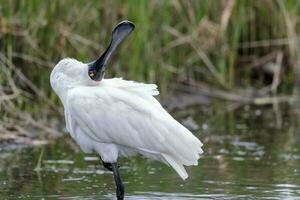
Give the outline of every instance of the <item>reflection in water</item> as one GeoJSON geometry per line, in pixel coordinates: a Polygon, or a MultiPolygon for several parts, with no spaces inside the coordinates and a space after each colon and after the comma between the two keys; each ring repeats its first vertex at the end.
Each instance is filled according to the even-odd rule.
{"type": "MultiPolygon", "coordinates": [[[[199,166],[187,168],[190,176],[186,182],[182,181],[172,169],[160,163],[149,161],[140,157],[121,160],[121,171],[126,189],[128,199],[242,199],[300,199],[300,136],[298,126],[298,109],[286,107],[282,108],[285,114],[280,117],[281,121],[279,125],[276,121],[279,117],[269,108],[260,109],[246,106],[230,112],[225,112],[225,108],[218,105],[211,107],[194,107],[174,112],[175,116],[193,131],[203,141],[205,153],[200,160],[199,166]]],[[[115,199],[115,187],[111,173],[103,169],[95,154],[85,155],[75,150],[74,145],[70,145],[70,138],[68,137],[42,148],[24,150],[10,154],[1,154],[0,165],[0,199],[115,199]],[[41,152],[44,152],[41,170],[35,170],[41,152]]]]}

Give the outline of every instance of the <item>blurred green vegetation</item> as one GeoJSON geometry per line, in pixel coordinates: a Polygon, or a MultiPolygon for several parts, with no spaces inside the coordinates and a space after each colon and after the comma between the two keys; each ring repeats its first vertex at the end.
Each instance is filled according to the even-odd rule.
{"type": "MultiPolygon", "coordinates": [[[[42,0],[22,0],[18,1],[2,0],[0,14],[0,97],[1,111],[4,115],[5,120],[9,122],[11,115],[18,119],[25,113],[40,117],[47,116],[60,111],[56,107],[58,99],[51,89],[49,83],[49,75],[55,63],[64,57],[73,57],[83,62],[88,62],[94,59],[103,52],[110,39],[112,29],[119,21],[127,19],[135,23],[136,28],[133,34],[120,47],[114,58],[109,64],[107,77],[117,76],[138,81],[153,82],[158,84],[163,96],[175,94],[179,91],[190,91],[190,87],[198,89],[192,91],[229,100],[241,100],[247,102],[253,98],[260,97],[267,98],[279,95],[289,95],[296,94],[300,76],[299,25],[300,1],[296,0],[259,1],[243,0],[209,0],[195,1],[176,0],[168,1],[154,0],[150,1],[142,0],[132,0],[128,1],[118,0],[91,1],[79,0],[42,0]]],[[[258,102],[265,102],[265,98],[258,102]]]]}

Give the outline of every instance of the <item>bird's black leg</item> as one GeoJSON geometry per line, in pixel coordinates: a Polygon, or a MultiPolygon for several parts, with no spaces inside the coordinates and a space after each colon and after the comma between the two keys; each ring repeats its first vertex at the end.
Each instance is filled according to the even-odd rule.
{"type": "Polygon", "coordinates": [[[117,200],[123,200],[124,198],[124,186],[121,180],[121,178],[119,172],[119,167],[117,163],[111,163],[111,165],[113,173],[116,186],[116,190],[117,200]]]}
{"type": "Polygon", "coordinates": [[[107,163],[103,161],[102,160],[103,165],[107,170],[112,171],[113,171],[111,163],[107,163]]]}
{"type": "Polygon", "coordinates": [[[116,163],[110,163],[104,162],[100,156],[99,155],[100,160],[101,160],[104,167],[108,170],[113,172],[115,182],[117,190],[116,188],[116,190],[117,200],[123,200],[124,198],[124,186],[121,180],[121,178],[119,172],[119,168],[120,166],[116,163]]]}
{"type": "MultiPolygon", "coordinates": [[[[99,155],[100,160],[101,160],[104,167],[105,168],[110,171],[114,171],[112,169],[111,163],[104,162],[100,156],[99,155]]],[[[120,167],[118,164],[118,169],[120,167]]]]}

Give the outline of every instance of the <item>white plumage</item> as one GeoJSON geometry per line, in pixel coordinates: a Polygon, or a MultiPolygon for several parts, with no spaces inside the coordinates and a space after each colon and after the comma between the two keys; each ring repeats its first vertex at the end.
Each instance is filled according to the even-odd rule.
{"type": "Polygon", "coordinates": [[[153,96],[158,95],[159,93],[155,84],[147,84],[128,81],[118,78],[108,79],[104,79],[99,82],[91,80],[87,73],[88,65],[80,62],[74,59],[67,58],[60,61],[55,67],[51,74],[50,81],[52,87],[60,98],[64,106],[65,112],[66,126],[68,131],[84,152],[97,152],[101,157],[103,161],[109,163],[116,162],[119,156],[131,156],[137,154],[141,154],[149,158],[163,162],[173,167],[182,179],[186,179],[188,175],[183,165],[197,165],[199,156],[202,152],[201,148],[202,144],[190,131],[174,119],[160,104],[153,96]]]}

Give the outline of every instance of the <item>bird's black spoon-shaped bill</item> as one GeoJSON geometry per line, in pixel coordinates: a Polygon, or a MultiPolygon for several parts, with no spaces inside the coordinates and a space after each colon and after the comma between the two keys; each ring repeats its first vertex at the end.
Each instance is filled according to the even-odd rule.
{"type": "Polygon", "coordinates": [[[112,32],[112,38],[110,44],[104,53],[96,60],[89,64],[88,63],[89,69],[89,74],[90,78],[96,81],[101,81],[104,75],[105,67],[105,66],[107,62],[110,58],[112,54],[120,43],[133,31],[135,27],[133,23],[129,21],[126,20],[121,22],[116,26],[112,32]]]}

